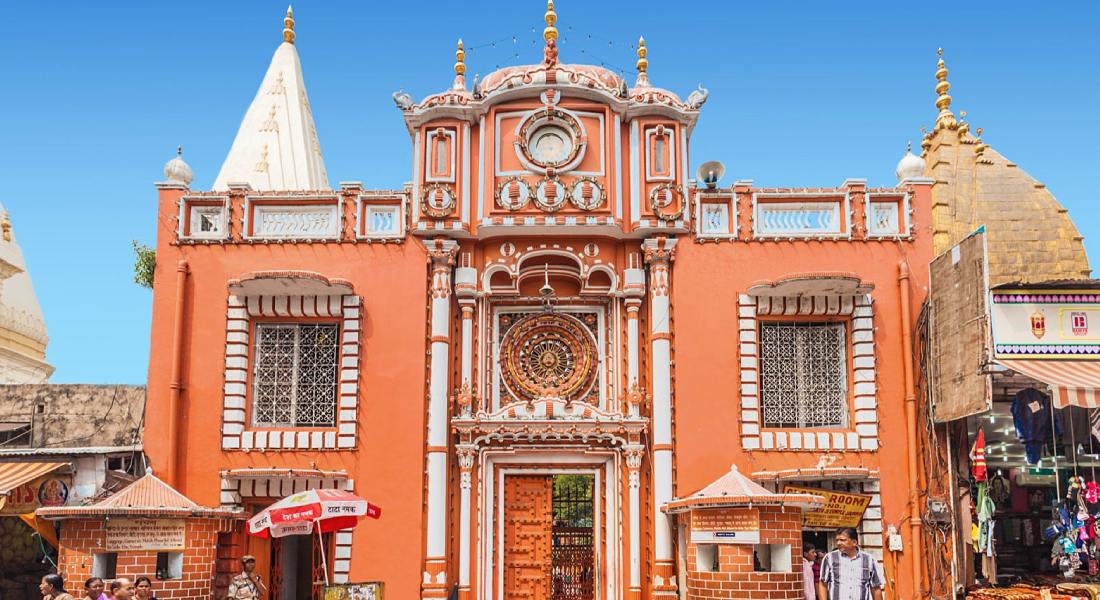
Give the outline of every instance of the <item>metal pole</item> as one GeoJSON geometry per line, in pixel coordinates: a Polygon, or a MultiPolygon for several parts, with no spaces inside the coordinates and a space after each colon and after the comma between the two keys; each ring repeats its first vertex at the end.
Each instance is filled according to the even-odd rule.
{"type": "Polygon", "coordinates": [[[327,559],[325,555],[325,546],[323,537],[321,531],[319,520],[314,520],[314,527],[316,531],[320,548],[322,560],[322,568],[324,575],[324,579],[326,587],[330,585],[327,569],[327,559]]]}

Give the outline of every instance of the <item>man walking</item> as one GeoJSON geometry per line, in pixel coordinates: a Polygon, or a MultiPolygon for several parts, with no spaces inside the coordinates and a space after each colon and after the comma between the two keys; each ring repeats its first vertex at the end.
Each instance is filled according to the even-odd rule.
{"type": "Polygon", "coordinates": [[[229,587],[227,596],[229,600],[258,600],[262,597],[260,592],[266,592],[266,588],[263,584],[259,575],[255,573],[256,561],[255,557],[250,555],[245,555],[242,559],[242,572],[232,579],[229,587]]]}
{"type": "Polygon", "coordinates": [[[860,550],[858,546],[858,534],[854,528],[842,528],[836,531],[835,539],[836,549],[826,554],[822,563],[820,580],[817,585],[817,600],[882,600],[882,591],[885,581],[878,562],[869,554],[860,550]]]}

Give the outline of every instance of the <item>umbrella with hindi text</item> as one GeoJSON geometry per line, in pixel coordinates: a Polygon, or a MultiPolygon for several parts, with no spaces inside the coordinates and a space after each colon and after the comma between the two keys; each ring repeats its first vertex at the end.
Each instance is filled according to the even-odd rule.
{"type": "MultiPolygon", "coordinates": [[[[283,537],[289,535],[308,535],[316,531],[318,536],[325,533],[354,527],[365,516],[377,519],[381,517],[381,508],[347,491],[332,489],[311,489],[285,497],[262,511],[249,520],[248,533],[260,537],[283,537]]],[[[328,579],[327,568],[325,568],[326,584],[328,579]]]]}

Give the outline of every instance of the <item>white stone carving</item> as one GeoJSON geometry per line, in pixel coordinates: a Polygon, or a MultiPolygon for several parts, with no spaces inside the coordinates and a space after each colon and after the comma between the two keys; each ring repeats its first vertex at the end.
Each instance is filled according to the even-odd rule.
{"type": "Polygon", "coordinates": [[[340,232],[340,221],[337,204],[315,205],[270,205],[260,204],[252,206],[252,216],[253,220],[250,237],[260,239],[338,239],[340,232]]]}

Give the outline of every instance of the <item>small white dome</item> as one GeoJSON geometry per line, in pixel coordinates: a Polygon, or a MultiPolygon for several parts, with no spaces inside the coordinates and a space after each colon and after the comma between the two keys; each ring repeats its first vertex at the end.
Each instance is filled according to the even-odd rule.
{"type": "Polygon", "coordinates": [[[897,178],[899,182],[906,179],[923,177],[926,164],[923,159],[913,154],[908,147],[906,153],[898,163],[895,172],[897,178]]]}
{"type": "Polygon", "coordinates": [[[193,174],[191,169],[187,163],[182,159],[182,148],[180,147],[177,152],[177,156],[165,164],[164,170],[164,174],[167,181],[186,185],[190,185],[193,179],[193,174]]]}

